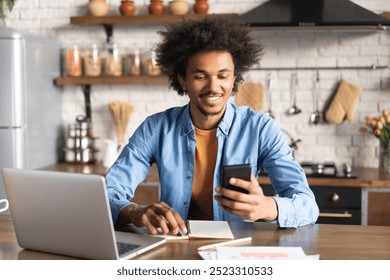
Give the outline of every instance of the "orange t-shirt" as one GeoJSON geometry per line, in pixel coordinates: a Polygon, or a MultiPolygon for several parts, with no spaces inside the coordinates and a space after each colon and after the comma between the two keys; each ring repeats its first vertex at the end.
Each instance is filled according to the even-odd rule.
{"type": "Polygon", "coordinates": [[[213,220],[213,184],[214,172],[218,147],[218,140],[216,136],[217,128],[210,130],[202,130],[195,127],[196,139],[196,146],[194,164],[194,176],[193,180],[191,202],[188,217],[188,219],[201,220],[213,220]]]}

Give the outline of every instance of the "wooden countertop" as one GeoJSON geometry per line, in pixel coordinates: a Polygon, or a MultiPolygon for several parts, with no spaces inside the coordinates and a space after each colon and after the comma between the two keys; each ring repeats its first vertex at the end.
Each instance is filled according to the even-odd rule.
{"type": "MultiPolygon", "coordinates": [[[[379,188],[390,188],[390,173],[381,173],[375,168],[367,168],[357,167],[353,169],[357,176],[357,179],[339,178],[308,178],[308,182],[310,186],[345,187],[379,188]]],[[[108,170],[108,169],[99,164],[77,164],[59,163],[53,165],[41,168],[45,170],[73,172],[92,174],[99,174],[104,176],[108,170]]],[[[159,180],[158,173],[156,165],[152,165],[150,172],[144,182],[158,182],[159,180]]],[[[265,176],[260,176],[259,181],[260,185],[270,184],[269,178],[265,176]]]]}
{"type": "MultiPolygon", "coordinates": [[[[89,164],[67,163],[57,163],[59,164],[55,164],[41,168],[42,169],[44,170],[55,171],[72,172],[77,173],[94,174],[98,174],[104,176],[107,172],[108,170],[109,169],[99,164],[89,164]]],[[[157,168],[157,166],[153,164],[148,175],[146,179],[145,178],[145,182],[159,182],[159,178],[157,168]]]]}
{"type": "MultiPolygon", "coordinates": [[[[366,260],[390,260],[390,227],[378,226],[336,225],[319,224],[303,226],[296,229],[283,229],[274,224],[258,222],[251,223],[239,222],[228,222],[236,239],[248,236],[252,236],[252,243],[244,246],[258,246],[301,247],[307,255],[319,254],[321,260],[357,260],[361,259],[366,260]]],[[[0,215],[0,259],[12,260],[19,259],[29,260],[38,259],[42,260],[59,259],[71,259],[68,257],[29,250],[25,250],[18,246],[11,216],[7,215],[0,215]]],[[[214,240],[200,240],[185,240],[168,242],[137,257],[135,259],[146,260],[199,260],[201,258],[197,252],[197,247],[217,242],[214,240]]]]}
{"type": "MultiPolygon", "coordinates": [[[[358,178],[312,178],[308,177],[308,182],[310,186],[338,187],[351,187],[374,188],[390,188],[390,173],[383,173],[379,172],[377,168],[370,168],[357,167],[353,168],[353,169],[358,178]]],[[[260,176],[259,181],[260,184],[270,184],[269,178],[265,176],[260,176]]]]}

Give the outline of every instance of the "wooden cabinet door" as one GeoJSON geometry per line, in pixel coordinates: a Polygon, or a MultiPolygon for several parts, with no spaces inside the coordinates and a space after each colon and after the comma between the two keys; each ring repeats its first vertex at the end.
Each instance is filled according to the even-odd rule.
{"type": "Polygon", "coordinates": [[[367,225],[373,225],[390,226],[390,192],[375,191],[368,191],[367,214],[367,225]]]}

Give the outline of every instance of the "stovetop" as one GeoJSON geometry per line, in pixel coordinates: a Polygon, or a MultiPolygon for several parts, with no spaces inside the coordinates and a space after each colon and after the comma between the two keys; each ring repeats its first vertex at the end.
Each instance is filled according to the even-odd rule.
{"type": "Polygon", "coordinates": [[[341,172],[338,168],[337,168],[335,163],[333,162],[325,162],[321,163],[315,162],[309,162],[305,161],[307,162],[301,162],[301,164],[300,164],[305,172],[305,173],[308,178],[312,177],[321,178],[348,178],[355,179],[358,177],[354,173],[350,165],[348,164],[343,164],[341,172]]]}

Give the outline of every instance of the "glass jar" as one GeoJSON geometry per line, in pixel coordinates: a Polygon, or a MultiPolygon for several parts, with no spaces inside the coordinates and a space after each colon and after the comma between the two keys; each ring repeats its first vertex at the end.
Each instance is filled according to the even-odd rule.
{"type": "Polygon", "coordinates": [[[390,173],[390,142],[386,142],[380,141],[379,156],[379,171],[382,172],[386,173],[390,173]]]}
{"type": "Polygon", "coordinates": [[[118,45],[114,43],[108,43],[106,47],[104,63],[104,74],[107,76],[121,76],[122,74],[122,57],[119,50],[118,45]]]}
{"type": "Polygon", "coordinates": [[[102,73],[102,61],[101,52],[97,45],[93,44],[90,48],[85,50],[84,61],[84,72],[85,76],[94,77],[100,76],[102,73]]]}
{"type": "Polygon", "coordinates": [[[74,45],[72,46],[67,48],[63,51],[64,67],[65,72],[64,70],[66,76],[74,77],[78,77],[82,76],[82,52],[78,45],[74,45]]]}
{"type": "Polygon", "coordinates": [[[137,76],[139,76],[141,73],[141,64],[140,53],[138,49],[137,48],[132,50],[124,57],[124,75],[137,76]]]}
{"type": "Polygon", "coordinates": [[[160,75],[160,69],[156,62],[156,55],[154,51],[149,52],[151,53],[147,53],[144,55],[143,64],[143,70],[145,75],[149,75],[154,76],[160,75]]]}

